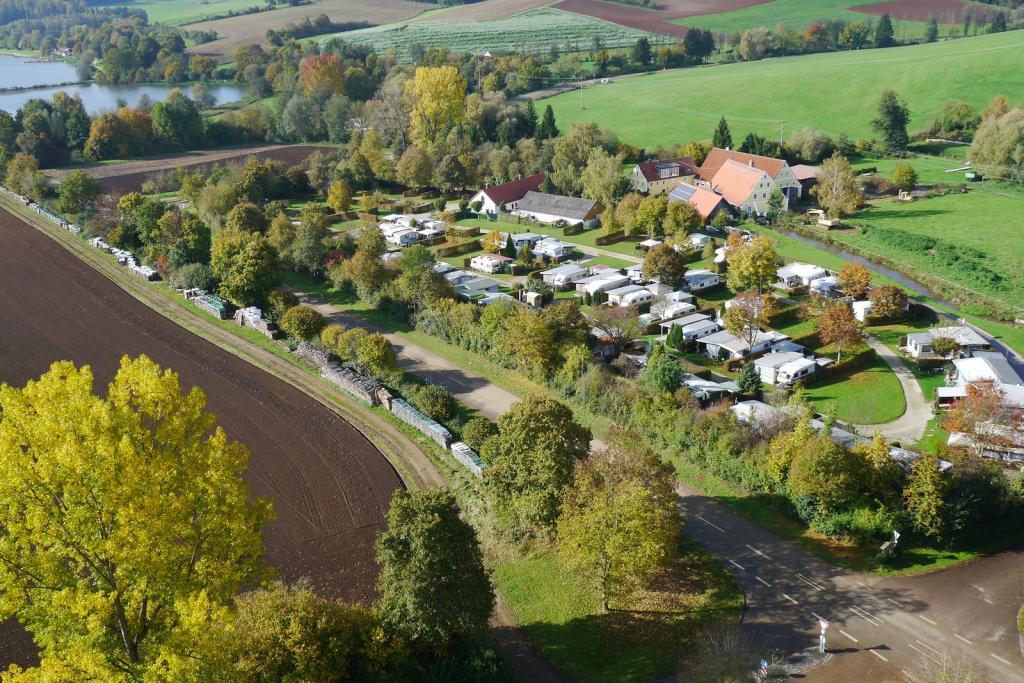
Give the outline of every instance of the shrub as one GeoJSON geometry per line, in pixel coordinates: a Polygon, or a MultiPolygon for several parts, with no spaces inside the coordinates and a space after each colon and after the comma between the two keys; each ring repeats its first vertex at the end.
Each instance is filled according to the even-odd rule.
{"type": "Polygon", "coordinates": [[[197,263],[188,263],[174,270],[170,279],[173,286],[178,288],[189,289],[197,288],[202,289],[209,289],[212,282],[212,274],[209,265],[197,263]]]}
{"type": "Polygon", "coordinates": [[[497,435],[498,431],[496,424],[487,418],[480,417],[470,419],[463,428],[461,434],[463,442],[478,452],[485,441],[491,437],[497,435]]]}
{"type": "Polygon", "coordinates": [[[297,305],[286,310],[279,320],[279,327],[290,337],[307,341],[316,337],[326,325],[326,321],[323,315],[308,306],[302,305],[297,305]]]}
{"type": "Polygon", "coordinates": [[[320,341],[325,350],[341,358],[345,358],[346,350],[343,345],[346,329],[341,324],[331,324],[324,327],[320,334],[320,341]]]}
{"type": "Polygon", "coordinates": [[[267,296],[268,317],[273,320],[279,321],[287,310],[298,305],[299,301],[296,295],[290,292],[282,290],[274,290],[267,296]]]}
{"type": "Polygon", "coordinates": [[[439,385],[428,384],[417,387],[410,394],[410,402],[429,417],[439,422],[448,422],[456,413],[456,404],[450,391],[439,385]]]}

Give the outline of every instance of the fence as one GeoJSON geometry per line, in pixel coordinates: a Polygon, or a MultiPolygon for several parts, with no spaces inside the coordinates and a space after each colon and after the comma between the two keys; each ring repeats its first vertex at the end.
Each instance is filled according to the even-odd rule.
{"type": "Polygon", "coordinates": [[[333,362],[329,362],[321,367],[321,375],[332,384],[371,405],[381,405],[380,395],[381,385],[374,380],[363,376],[350,369],[333,362]]]}
{"type": "Polygon", "coordinates": [[[482,477],[482,472],[487,466],[475,451],[466,444],[462,442],[456,442],[451,444],[451,451],[456,460],[457,460],[477,477],[482,477]]]}

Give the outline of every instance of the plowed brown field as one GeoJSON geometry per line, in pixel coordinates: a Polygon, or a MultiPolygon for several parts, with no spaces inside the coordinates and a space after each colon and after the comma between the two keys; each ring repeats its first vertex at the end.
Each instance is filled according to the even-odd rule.
{"type": "Polygon", "coordinates": [[[104,192],[122,194],[139,190],[146,179],[155,174],[182,167],[207,171],[215,166],[241,162],[250,158],[271,159],[291,165],[302,163],[316,149],[332,149],[316,145],[263,145],[194,152],[177,155],[60,169],[47,170],[44,174],[58,181],[73,170],[83,170],[100,182],[104,192]]]}
{"type": "Polygon", "coordinates": [[[969,10],[977,24],[990,22],[997,9],[983,7],[976,3],[968,3],[961,0],[893,0],[888,2],[882,2],[851,7],[850,10],[876,15],[887,13],[895,19],[919,21],[924,22],[933,16],[940,22],[950,24],[960,23],[963,19],[965,11],[969,10]]]}
{"type": "Polygon", "coordinates": [[[771,0],[657,0],[654,9],[648,9],[600,0],[561,0],[552,7],[595,17],[618,24],[650,32],[681,37],[688,31],[685,26],[669,23],[673,19],[690,16],[740,9],[764,3],[771,0]]]}
{"type": "MultiPolygon", "coordinates": [[[[265,530],[266,558],[283,580],[291,581],[307,576],[320,593],[366,603],[373,595],[376,573],[373,544],[392,494],[402,483],[385,457],[355,428],[299,390],[176,325],[139,302],[44,235],[6,211],[0,210],[0,381],[17,386],[44,373],[52,362],[65,359],[93,367],[97,391],[103,391],[124,355],[145,355],[178,373],[184,390],[197,385],[207,393],[208,405],[230,437],[247,445],[252,455],[246,475],[253,493],[273,500],[276,517],[265,530]]],[[[21,628],[9,622],[0,626],[0,669],[11,662],[30,662],[34,649],[21,628]]]]}

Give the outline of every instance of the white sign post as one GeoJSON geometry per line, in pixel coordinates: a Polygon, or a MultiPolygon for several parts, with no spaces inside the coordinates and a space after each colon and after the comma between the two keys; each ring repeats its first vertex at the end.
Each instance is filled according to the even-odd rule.
{"type": "Polygon", "coordinates": [[[819,652],[824,653],[826,649],[826,634],[829,622],[823,619],[819,619],[820,632],[819,641],[819,652]]]}
{"type": "Polygon", "coordinates": [[[898,542],[899,539],[901,535],[897,530],[893,530],[894,538],[893,543],[894,547],[898,542]]]}

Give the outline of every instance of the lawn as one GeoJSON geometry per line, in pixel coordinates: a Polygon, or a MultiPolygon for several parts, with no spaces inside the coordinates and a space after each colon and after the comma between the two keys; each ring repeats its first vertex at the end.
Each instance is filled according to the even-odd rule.
{"type": "MultiPolygon", "coordinates": [[[[671,22],[691,27],[706,29],[718,33],[741,33],[748,29],[764,26],[772,28],[781,23],[799,30],[814,21],[840,20],[847,22],[858,22],[877,21],[877,17],[851,9],[866,3],[858,0],[775,0],[744,8],[677,19],[671,22]]],[[[898,38],[915,37],[923,34],[926,24],[922,22],[893,19],[895,33],[898,38]]],[[[940,25],[940,32],[948,33],[948,27],[940,25]]]]}
{"type": "Polygon", "coordinates": [[[1024,32],[1016,31],[915,46],[798,56],[702,68],[677,69],[622,79],[585,90],[582,111],[579,92],[561,94],[543,101],[553,107],[560,129],[565,130],[575,121],[593,121],[616,132],[624,142],[650,148],[710,138],[718,119],[724,115],[730,124],[734,140],[741,140],[748,131],[777,139],[784,121],[786,134],[811,126],[833,136],[846,132],[851,138],[872,137],[871,124],[882,90],[893,88],[908,102],[911,112],[910,129],[921,128],[933,119],[943,102],[952,95],[981,108],[996,95],[1021,92],[1024,87],[1024,69],[1007,69],[1006,64],[1024,59],[1024,32]]]}
{"type": "Polygon", "coordinates": [[[172,26],[178,26],[228,14],[233,11],[238,12],[249,8],[264,6],[265,3],[255,0],[138,0],[129,2],[117,2],[113,4],[146,11],[150,23],[160,22],[172,26]]]}
{"type": "Polygon", "coordinates": [[[876,357],[869,365],[851,374],[838,374],[805,389],[805,396],[817,412],[827,413],[834,407],[837,416],[840,420],[856,424],[883,424],[897,419],[907,410],[902,388],[897,377],[882,359],[876,357]]]}
{"type": "Polygon", "coordinates": [[[642,253],[635,248],[640,239],[629,239],[606,245],[597,245],[595,241],[602,233],[601,228],[592,228],[581,233],[567,236],[562,228],[533,223],[517,223],[505,221],[493,221],[483,218],[470,218],[457,221],[458,225],[472,227],[479,227],[483,233],[495,230],[500,230],[504,232],[531,232],[551,236],[568,243],[576,244],[593,249],[608,251],[630,257],[630,262],[635,263],[642,259],[642,253]]]}
{"type": "Polygon", "coordinates": [[[681,558],[672,569],[657,581],[660,590],[647,592],[626,604],[612,603],[612,612],[602,613],[600,592],[588,581],[563,570],[554,553],[548,550],[498,565],[494,574],[495,583],[522,627],[533,642],[556,667],[574,679],[591,683],[655,680],[676,670],[685,646],[701,626],[711,620],[738,621],[743,605],[742,593],[732,576],[709,554],[691,541],[684,539],[681,558]]]}
{"type": "Polygon", "coordinates": [[[876,253],[906,267],[921,270],[931,276],[943,278],[1010,305],[1020,305],[1024,298],[1024,265],[1019,257],[1024,251],[1024,235],[1019,228],[1024,222],[1024,198],[1007,196],[983,191],[972,191],[965,194],[957,192],[935,198],[904,202],[886,199],[873,202],[871,207],[854,215],[847,221],[863,230],[835,231],[831,237],[876,253]],[[905,234],[930,238],[918,244],[903,238],[905,234]],[[951,249],[943,253],[940,245],[946,245],[951,249]]]}
{"type": "Polygon", "coordinates": [[[400,61],[412,62],[411,47],[417,43],[427,49],[446,46],[455,52],[476,53],[489,52],[545,52],[554,44],[568,53],[589,48],[594,38],[600,38],[604,46],[610,48],[631,46],[641,37],[655,38],[652,34],[596,18],[549,8],[536,8],[506,18],[474,22],[423,21],[398,23],[321,36],[314,39],[322,43],[334,37],[341,37],[347,42],[373,46],[380,54],[392,49],[400,61]]]}

